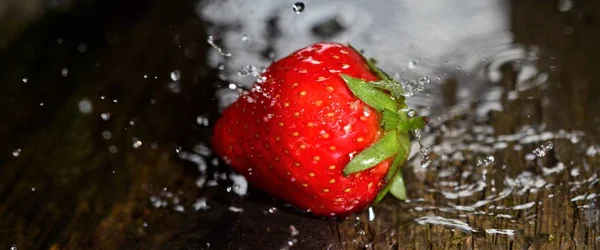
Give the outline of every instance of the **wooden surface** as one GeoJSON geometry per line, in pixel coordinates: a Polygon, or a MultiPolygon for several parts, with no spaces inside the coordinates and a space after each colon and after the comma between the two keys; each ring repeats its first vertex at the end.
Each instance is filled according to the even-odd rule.
{"type": "MultiPolygon", "coordinates": [[[[512,101],[505,92],[501,100],[504,110],[491,112],[486,120],[475,120],[474,110],[443,123],[449,129],[463,126],[481,135],[477,127],[491,127],[490,138],[517,133],[526,124],[557,134],[559,130],[581,135],[575,139],[553,136],[554,148],[537,160],[526,160],[526,155],[544,142],[523,143],[521,150],[514,150],[514,143],[493,152],[495,162],[476,168],[479,155],[473,149],[455,150],[473,158],[451,161],[434,160],[434,164],[424,171],[405,171],[412,201],[404,203],[389,199],[374,207],[371,217],[368,211],[347,219],[321,219],[302,214],[253,189],[244,199],[226,190],[229,185],[224,179],[217,187],[197,188],[196,183],[200,175],[197,165],[178,158],[177,151],[191,151],[194,146],[210,137],[210,126],[197,125],[196,118],[201,116],[213,121],[218,114],[213,94],[220,82],[216,71],[205,66],[206,27],[193,13],[194,1],[104,1],[100,4],[76,6],[72,12],[47,16],[31,26],[6,49],[0,52],[0,106],[3,110],[0,120],[0,249],[8,249],[13,245],[21,249],[280,249],[292,244],[294,249],[600,249],[600,200],[588,195],[599,192],[599,183],[588,178],[599,174],[600,154],[589,154],[588,149],[600,140],[600,84],[598,80],[600,41],[598,18],[600,6],[596,1],[578,1],[573,11],[559,13],[556,3],[534,0],[512,2],[512,28],[517,42],[542,48],[538,66],[550,73],[544,86],[523,91],[512,101]],[[483,189],[459,199],[450,199],[439,192],[440,172],[451,168],[455,172],[442,180],[468,186],[485,176],[483,189]],[[545,185],[509,183],[525,171],[544,178],[545,185]],[[176,69],[182,72],[181,93],[172,93],[167,85],[169,73],[176,69]],[[496,197],[509,186],[515,188],[510,195],[470,210],[476,202],[496,197]],[[192,206],[202,196],[211,209],[196,211],[192,206]],[[77,107],[83,101],[92,103],[92,113],[84,114],[77,107]],[[561,162],[565,169],[549,174],[543,172],[561,162]],[[438,223],[444,218],[455,220],[447,225],[433,225],[428,218],[438,223]],[[134,137],[144,143],[138,148],[133,147],[134,137]],[[112,114],[108,122],[101,118],[102,112],[112,114]],[[156,208],[157,200],[168,202],[165,207],[156,208]],[[77,50],[81,42],[87,45],[85,53],[77,50]],[[500,234],[489,229],[504,230],[512,235],[500,234]],[[62,68],[68,68],[68,76],[61,76],[62,68]],[[232,211],[229,207],[242,208],[242,213],[232,211]],[[21,149],[17,158],[12,155],[16,149],[21,149]],[[185,211],[176,211],[181,204],[185,211]],[[583,200],[573,199],[583,194],[583,200]]],[[[518,68],[505,65],[500,84],[507,90],[515,89],[518,68]]],[[[440,144],[449,138],[438,128],[429,132],[440,144]]],[[[209,167],[208,172],[227,173],[226,166],[209,167]]],[[[451,104],[455,99],[449,89],[445,98],[451,104]]]]}

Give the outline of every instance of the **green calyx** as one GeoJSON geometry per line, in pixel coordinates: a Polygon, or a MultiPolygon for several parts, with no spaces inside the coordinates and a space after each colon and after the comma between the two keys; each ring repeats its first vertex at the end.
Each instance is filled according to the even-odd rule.
{"type": "Polygon", "coordinates": [[[400,168],[406,161],[410,152],[411,142],[409,133],[414,130],[422,129],[427,124],[427,118],[419,116],[415,117],[410,117],[403,93],[402,85],[394,80],[387,74],[376,66],[374,60],[367,59],[363,57],[367,63],[371,71],[381,79],[377,81],[367,81],[342,74],[341,76],[355,96],[374,109],[381,113],[381,119],[380,123],[384,133],[379,140],[353,157],[343,170],[345,176],[370,169],[376,166],[382,162],[393,157],[393,161],[385,178],[387,185],[381,190],[374,202],[380,202],[388,192],[401,200],[406,200],[406,192],[402,175],[400,168]]]}

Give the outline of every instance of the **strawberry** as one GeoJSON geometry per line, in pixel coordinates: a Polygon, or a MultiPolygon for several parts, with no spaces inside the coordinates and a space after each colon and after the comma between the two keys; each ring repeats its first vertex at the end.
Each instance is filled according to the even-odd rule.
{"type": "Polygon", "coordinates": [[[405,198],[404,189],[398,166],[405,162],[410,149],[409,132],[424,125],[424,117],[408,117],[401,86],[351,47],[336,43],[318,43],[295,52],[288,56],[273,63],[263,74],[260,82],[254,85],[251,90],[242,94],[238,100],[225,110],[215,125],[212,143],[216,153],[237,172],[243,174],[251,184],[299,208],[320,216],[345,215],[362,210],[391,190],[396,197],[405,198]]]}

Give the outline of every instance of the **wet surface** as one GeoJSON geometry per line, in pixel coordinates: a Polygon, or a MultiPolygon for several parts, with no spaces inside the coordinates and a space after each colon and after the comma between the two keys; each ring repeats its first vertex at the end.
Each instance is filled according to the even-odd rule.
{"type": "Polygon", "coordinates": [[[392,1],[387,5],[358,1],[257,1],[251,4],[233,1],[178,1],[150,1],[118,5],[113,2],[76,6],[68,13],[51,13],[22,33],[0,56],[3,83],[0,87],[0,103],[5,109],[0,126],[0,239],[0,248],[37,249],[119,248],[124,249],[386,249],[396,247],[402,249],[478,248],[483,249],[596,249],[600,243],[599,200],[600,119],[595,55],[600,55],[599,36],[595,34],[600,6],[592,1],[560,1],[548,5],[530,1],[465,1],[458,9],[454,0],[434,8],[430,1],[392,1]],[[254,189],[212,154],[208,140],[220,109],[229,104],[241,89],[247,88],[269,62],[303,46],[323,39],[351,43],[377,59],[382,67],[407,83],[410,104],[432,119],[428,127],[421,132],[422,150],[415,140],[411,161],[403,168],[409,191],[409,201],[402,202],[389,198],[362,213],[345,219],[326,219],[310,217],[254,189]]]}

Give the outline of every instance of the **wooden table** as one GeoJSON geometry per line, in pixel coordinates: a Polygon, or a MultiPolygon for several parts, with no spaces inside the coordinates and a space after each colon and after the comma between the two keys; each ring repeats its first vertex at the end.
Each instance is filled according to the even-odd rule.
{"type": "MultiPolygon", "coordinates": [[[[599,183],[581,178],[599,174],[600,155],[588,152],[600,138],[599,32],[600,4],[596,1],[577,1],[574,10],[559,13],[555,1],[512,1],[512,29],[519,43],[541,47],[546,56],[539,59],[540,67],[553,68],[546,87],[524,91],[514,100],[502,95],[503,111],[490,113],[488,120],[477,124],[493,128],[493,135],[515,134],[523,126],[545,124],[546,131],[580,131],[584,136],[553,138],[554,147],[546,156],[532,161],[525,158],[539,143],[524,144],[522,150],[514,150],[514,143],[494,152],[495,161],[486,168],[485,187],[476,194],[450,201],[438,192],[428,192],[440,176],[434,171],[426,171],[419,177],[406,170],[410,197],[426,199],[406,203],[388,199],[373,208],[374,218],[367,211],[345,220],[315,218],[299,213],[254,189],[243,199],[227,190],[228,185],[200,188],[195,185],[200,175],[196,165],[176,157],[179,150],[190,151],[197,143],[210,138],[210,126],[197,125],[199,115],[213,122],[218,114],[213,94],[219,84],[218,71],[205,66],[206,37],[203,24],[193,13],[194,0],[156,1],[102,1],[94,5],[81,4],[67,14],[49,14],[31,26],[0,55],[0,108],[0,233],[0,249],[8,249],[13,245],[21,249],[280,249],[290,243],[297,249],[600,249],[600,199],[590,195],[598,192],[599,183]],[[565,167],[543,177],[547,185],[530,187],[522,194],[514,194],[469,211],[469,206],[498,192],[507,178],[514,178],[526,170],[537,175],[561,162],[565,167]],[[169,73],[176,69],[183,72],[179,93],[173,93],[166,84],[169,73]],[[427,219],[454,218],[468,227],[429,224],[427,219]],[[211,209],[195,211],[192,206],[203,196],[211,209]],[[484,229],[511,229],[503,234],[484,229]],[[230,207],[243,209],[242,213],[232,211],[230,207]]],[[[501,85],[506,89],[514,89],[517,70],[507,66],[503,68],[501,85]]],[[[475,159],[445,162],[454,166],[456,173],[472,172],[475,159]]],[[[447,121],[446,126],[472,121],[468,114],[447,121]]],[[[461,185],[474,184],[457,173],[452,180],[461,185]]],[[[444,137],[440,131],[432,130],[439,142],[444,137]]]]}

